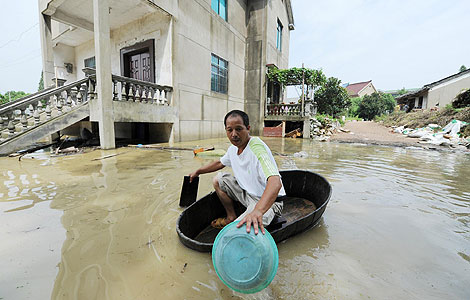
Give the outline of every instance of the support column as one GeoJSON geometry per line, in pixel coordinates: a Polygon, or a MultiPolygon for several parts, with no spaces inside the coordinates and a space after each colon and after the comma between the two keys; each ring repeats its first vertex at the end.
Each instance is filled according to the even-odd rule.
{"type": "Polygon", "coordinates": [[[309,139],[310,137],[310,118],[305,118],[303,122],[303,138],[305,139],[309,139]]]}
{"type": "Polygon", "coordinates": [[[44,88],[46,88],[53,84],[51,79],[55,77],[54,72],[54,62],[52,42],[51,23],[51,18],[50,16],[39,13],[39,17],[40,37],[42,53],[43,74],[43,78],[44,88]]]}
{"type": "Polygon", "coordinates": [[[109,7],[108,0],[93,0],[94,26],[94,38],[96,65],[97,98],[98,116],[100,143],[101,149],[111,149],[115,148],[115,137],[113,113],[112,88],[111,63],[110,29],[109,24],[109,7]]]}

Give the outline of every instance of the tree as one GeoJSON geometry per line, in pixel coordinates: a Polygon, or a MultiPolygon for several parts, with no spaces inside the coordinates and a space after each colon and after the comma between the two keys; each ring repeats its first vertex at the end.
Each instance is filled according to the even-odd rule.
{"type": "Polygon", "coordinates": [[[348,115],[352,117],[357,117],[358,115],[359,106],[362,100],[362,98],[360,97],[356,97],[349,99],[351,100],[351,104],[348,111],[348,115]]]}
{"type": "Polygon", "coordinates": [[[43,73],[42,71],[41,73],[40,80],[38,86],[38,91],[42,91],[44,88],[43,73]]]}
{"type": "Polygon", "coordinates": [[[29,94],[22,91],[8,91],[4,93],[6,94],[0,94],[0,104],[2,104],[6,103],[10,101],[14,101],[15,100],[23,97],[29,95],[29,94]]]}
{"type": "Polygon", "coordinates": [[[375,116],[379,116],[393,111],[396,105],[396,101],[390,94],[386,94],[381,92],[377,93],[374,93],[370,95],[365,95],[359,106],[358,113],[359,111],[359,117],[369,120],[372,120],[375,116]]]}
{"type": "Polygon", "coordinates": [[[351,101],[348,95],[346,90],[341,85],[341,80],[331,77],[327,79],[325,84],[318,89],[315,93],[315,100],[318,105],[318,112],[330,115],[335,116],[340,112],[347,108],[351,105],[351,101]]]}
{"type": "Polygon", "coordinates": [[[398,95],[403,95],[407,93],[407,91],[404,86],[403,88],[397,91],[398,95]]]}
{"type": "Polygon", "coordinates": [[[460,72],[466,71],[467,69],[465,65],[462,65],[460,68],[460,72]]]}

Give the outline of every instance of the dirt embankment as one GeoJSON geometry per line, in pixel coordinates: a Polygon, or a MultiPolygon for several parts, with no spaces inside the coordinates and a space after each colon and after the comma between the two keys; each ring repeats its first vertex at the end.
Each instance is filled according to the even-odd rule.
{"type": "MultiPolygon", "coordinates": [[[[404,126],[408,128],[421,128],[426,126],[429,124],[438,124],[441,128],[445,126],[453,120],[458,120],[470,123],[470,107],[458,110],[450,108],[444,108],[436,111],[426,110],[420,110],[408,113],[400,112],[389,115],[383,120],[383,124],[387,126],[404,126]]],[[[470,136],[470,124],[461,129],[460,133],[464,137],[470,136]]]]}
{"type": "Polygon", "coordinates": [[[373,121],[352,121],[346,123],[342,128],[348,132],[339,131],[331,137],[330,141],[353,143],[362,143],[378,145],[403,146],[416,146],[423,147],[423,145],[418,143],[418,139],[406,137],[406,135],[395,133],[389,128],[373,121]]]}
{"type": "MultiPolygon", "coordinates": [[[[453,120],[458,120],[470,123],[470,107],[460,110],[456,110],[447,108],[437,111],[431,111],[429,110],[406,113],[401,112],[392,114],[379,123],[372,121],[351,121],[346,123],[342,128],[349,132],[339,131],[331,137],[330,141],[356,143],[362,143],[378,145],[403,146],[414,146],[423,148],[440,149],[449,149],[449,146],[439,146],[421,143],[418,138],[411,138],[399,133],[393,133],[392,126],[404,126],[410,128],[419,128],[427,126],[429,124],[437,124],[442,128],[453,120]]],[[[461,128],[460,134],[464,137],[470,137],[470,125],[461,128]]]]}

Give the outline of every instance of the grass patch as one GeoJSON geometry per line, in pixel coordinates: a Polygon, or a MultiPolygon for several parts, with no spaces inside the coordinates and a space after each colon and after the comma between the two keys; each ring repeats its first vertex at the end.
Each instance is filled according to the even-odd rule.
{"type": "MultiPolygon", "coordinates": [[[[453,120],[458,120],[470,123],[470,107],[459,109],[452,108],[451,106],[447,106],[441,110],[435,111],[425,110],[406,113],[402,111],[394,112],[391,114],[377,118],[376,121],[382,121],[385,126],[404,126],[410,128],[419,128],[427,126],[429,124],[436,124],[443,127],[453,120]]],[[[470,126],[468,125],[460,129],[460,133],[464,136],[470,136],[470,126]]]]}
{"type": "Polygon", "coordinates": [[[340,118],[333,118],[332,116],[324,114],[318,114],[314,116],[323,126],[327,126],[328,124],[328,122],[336,122],[336,121],[340,123],[342,127],[346,123],[340,118]]]}

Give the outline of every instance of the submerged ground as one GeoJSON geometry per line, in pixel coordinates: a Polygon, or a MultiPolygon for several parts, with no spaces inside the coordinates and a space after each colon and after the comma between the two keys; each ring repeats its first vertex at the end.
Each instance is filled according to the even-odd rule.
{"type": "MultiPolygon", "coordinates": [[[[195,158],[190,151],[169,151],[128,148],[57,157],[42,153],[16,158],[0,158],[0,299],[320,299],[468,299],[470,295],[470,188],[468,184],[470,154],[419,150],[410,148],[312,142],[308,140],[264,138],[273,151],[280,169],[308,169],[325,176],[333,186],[332,197],[319,226],[278,245],[280,260],[278,272],[272,284],[265,290],[255,295],[238,294],[225,287],[214,272],[210,254],[196,252],[186,248],[179,242],[175,230],[176,220],[182,209],[177,206],[183,177],[215,157],[195,158]],[[118,156],[98,159],[111,153],[118,156]],[[309,155],[293,155],[303,150],[309,155]]],[[[229,144],[225,138],[175,144],[179,147],[213,147],[225,150],[229,144]]],[[[203,175],[200,181],[199,197],[211,191],[211,175],[203,175]]]]}

